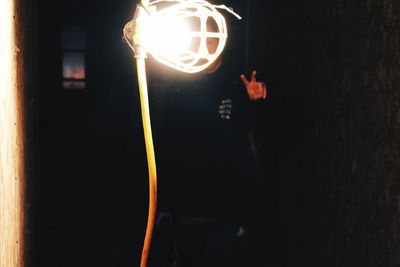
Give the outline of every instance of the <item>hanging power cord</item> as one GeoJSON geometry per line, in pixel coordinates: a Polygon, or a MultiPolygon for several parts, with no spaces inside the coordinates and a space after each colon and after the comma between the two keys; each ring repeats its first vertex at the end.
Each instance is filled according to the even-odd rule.
{"type": "Polygon", "coordinates": [[[142,119],[148,167],[149,179],[149,204],[147,225],[141,258],[140,267],[146,267],[147,265],[153,231],[155,222],[157,203],[157,179],[155,155],[151,129],[145,61],[148,52],[158,61],[170,67],[183,72],[192,73],[203,71],[213,64],[222,52],[226,42],[227,36],[227,31],[226,22],[224,18],[216,9],[223,9],[240,19],[240,16],[224,5],[213,5],[203,0],[158,0],[151,3],[149,0],[142,0],[141,4],[138,4],[133,19],[126,24],[123,30],[123,39],[133,50],[136,58],[142,119]],[[193,18],[199,20],[200,28],[195,31],[190,32],[188,38],[199,38],[200,42],[199,46],[193,50],[186,48],[181,52],[174,54],[169,53],[165,54],[167,50],[157,47],[163,43],[158,41],[158,35],[165,35],[164,32],[157,31],[157,27],[163,27],[176,18],[182,20],[193,18]],[[214,52],[210,52],[207,48],[207,38],[219,39],[217,48],[214,52]],[[217,26],[219,32],[209,32],[206,25],[210,17],[217,26]],[[161,9],[158,13],[157,5],[162,3],[167,3],[168,7],[161,9]]]}

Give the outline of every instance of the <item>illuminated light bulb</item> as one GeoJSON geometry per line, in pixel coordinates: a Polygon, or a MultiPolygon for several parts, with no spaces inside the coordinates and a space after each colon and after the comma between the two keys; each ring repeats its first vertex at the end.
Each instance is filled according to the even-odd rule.
{"type": "Polygon", "coordinates": [[[191,43],[190,32],[189,26],[181,19],[172,19],[167,21],[159,23],[155,23],[149,26],[149,30],[152,34],[145,37],[147,37],[144,41],[145,46],[151,54],[163,54],[169,58],[181,58],[190,47],[191,43]]]}
{"type": "Polygon", "coordinates": [[[231,13],[240,19],[240,17],[230,9],[224,5],[213,5],[203,0],[161,0],[139,5],[133,20],[126,24],[124,30],[124,38],[136,53],[142,49],[146,52],[151,54],[156,60],[170,67],[183,72],[194,73],[207,69],[221,54],[225,46],[228,35],[227,32],[227,27],[225,19],[217,9],[224,9],[231,13]],[[216,43],[216,48],[211,52],[207,45],[211,38],[216,43]],[[215,25],[216,31],[211,31],[206,28],[211,24],[215,25]]]}

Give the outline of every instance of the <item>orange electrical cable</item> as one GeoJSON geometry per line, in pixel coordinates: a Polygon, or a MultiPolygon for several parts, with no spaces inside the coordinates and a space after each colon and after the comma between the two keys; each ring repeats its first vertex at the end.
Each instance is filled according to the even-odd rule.
{"type": "Polygon", "coordinates": [[[147,86],[145,64],[145,59],[141,57],[136,59],[139,88],[140,98],[142,117],[142,122],[143,126],[146,150],[148,167],[149,177],[149,204],[147,225],[143,247],[142,252],[140,267],[146,267],[147,264],[150,247],[154,226],[156,213],[157,199],[157,181],[156,166],[154,148],[152,136],[149,106],[147,86]]]}

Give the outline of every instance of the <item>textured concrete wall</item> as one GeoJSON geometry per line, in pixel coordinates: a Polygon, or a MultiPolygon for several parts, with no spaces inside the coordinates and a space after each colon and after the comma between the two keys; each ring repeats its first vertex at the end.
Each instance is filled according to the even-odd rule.
{"type": "Polygon", "coordinates": [[[316,0],[289,5],[281,14],[294,18],[287,30],[288,40],[300,43],[291,56],[302,59],[288,66],[287,73],[294,73],[298,79],[291,85],[301,88],[301,92],[296,100],[301,100],[302,112],[297,114],[298,126],[291,137],[297,140],[280,153],[280,172],[285,185],[284,207],[285,219],[285,257],[289,266],[336,266],[340,267],[371,266],[400,266],[400,2],[396,0],[358,0],[354,1],[332,0],[316,0]]]}

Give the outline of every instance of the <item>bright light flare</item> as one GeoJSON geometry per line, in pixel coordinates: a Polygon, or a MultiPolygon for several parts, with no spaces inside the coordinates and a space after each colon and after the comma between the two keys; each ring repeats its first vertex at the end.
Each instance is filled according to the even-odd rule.
{"type": "Polygon", "coordinates": [[[145,45],[151,54],[163,54],[170,58],[178,58],[185,54],[185,51],[189,50],[191,45],[190,28],[184,20],[180,19],[170,19],[172,20],[156,22],[151,25],[149,25],[148,30],[150,34],[144,39],[145,45]]]}

